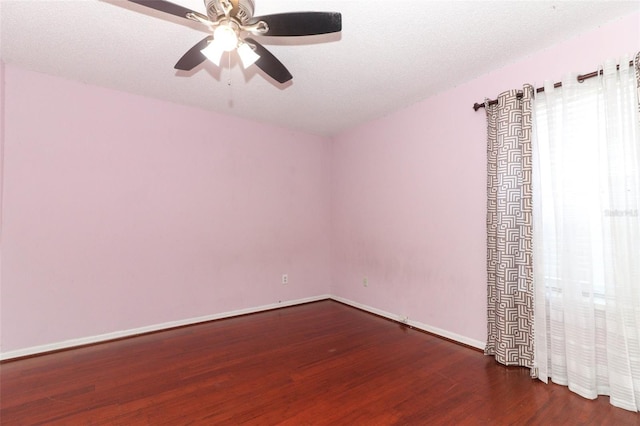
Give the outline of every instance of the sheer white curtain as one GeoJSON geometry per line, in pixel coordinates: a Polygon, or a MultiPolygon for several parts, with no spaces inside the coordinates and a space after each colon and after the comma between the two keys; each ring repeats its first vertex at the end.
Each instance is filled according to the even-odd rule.
{"type": "Polygon", "coordinates": [[[578,82],[575,75],[566,76],[558,90],[549,82],[534,103],[534,219],[535,363],[541,380],[568,386],[573,391],[589,399],[609,394],[611,404],[632,411],[640,410],[640,138],[636,76],[629,65],[629,58],[622,58],[617,72],[615,60],[604,63],[602,76],[578,82]]]}

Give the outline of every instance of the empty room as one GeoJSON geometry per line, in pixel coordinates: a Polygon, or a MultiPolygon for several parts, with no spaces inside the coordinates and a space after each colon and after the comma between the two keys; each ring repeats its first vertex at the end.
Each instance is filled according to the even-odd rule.
{"type": "Polygon", "coordinates": [[[209,0],[1,0],[0,11],[0,425],[181,425],[504,425],[521,424],[640,425],[640,1],[209,0]]]}

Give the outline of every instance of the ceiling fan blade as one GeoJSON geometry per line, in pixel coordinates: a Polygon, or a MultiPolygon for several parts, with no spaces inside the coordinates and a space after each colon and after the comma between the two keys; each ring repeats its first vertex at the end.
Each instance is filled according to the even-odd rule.
{"type": "Polygon", "coordinates": [[[128,0],[134,3],[149,7],[157,10],[163,12],[167,13],[184,18],[186,18],[188,13],[192,13],[201,17],[208,19],[207,17],[199,13],[189,9],[164,0],[128,0]]]}
{"type": "Polygon", "coordinates": [[[213,38],[212,36],[207,36],[202,40],[195,45],[184,54],[176,64],[173,68],[180,70],[187,71],[191,70],[206,60],[206,57],[202,54],[201,50],[204,49],[213,38]]]}
{"type": "Polygon", "coordinates": [[[270,52],[266,48],[256,41],[250,38],[246,38],[245,41],[251,44],[255,45],[255,52],[261,57],[254,63],[256,65],[272,78],[280,83],[285,83],[293,78],[291,74],[281,62],[270,52]]]}
{"type": "Polygon", "coordinates": [[[249,24],[254,24],[263,20],[267,24],[269,28],[267,32],[260,35],[271,36],[301,36],[323,34],[342,31],[342,23],[341,14],[337,12],[294,12],[292,13],[286,13],[260,16],[252,18],[249,24]]]}

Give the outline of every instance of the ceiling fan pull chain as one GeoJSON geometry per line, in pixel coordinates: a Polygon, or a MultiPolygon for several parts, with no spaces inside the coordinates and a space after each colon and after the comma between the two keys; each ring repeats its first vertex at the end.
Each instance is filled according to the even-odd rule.
{"type": "Polygon", "coordinates": [[[227,53],[228,61],[228,79],[227,83],[230,88],[232,84],[231,73],[231,53],[229,52],[227,53]]]}

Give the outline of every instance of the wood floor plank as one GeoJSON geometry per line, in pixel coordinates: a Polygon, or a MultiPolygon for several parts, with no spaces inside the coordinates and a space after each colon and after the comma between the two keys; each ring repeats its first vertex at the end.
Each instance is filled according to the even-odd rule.
{"type": "Polygon", "coordinates": [[[5,425],[54,424],[137,425],[155,424],[354,425],[476,425],[531,424],[640,425],[640,415],[613,407],[605,396],[593,401],[583,399],[562,387],[530,379],[526,369],[504,367],[479,352],[332,301],[324,301],[299,306],[217,321],[14,361],[0,363],[0,424],[5,425]]]}

